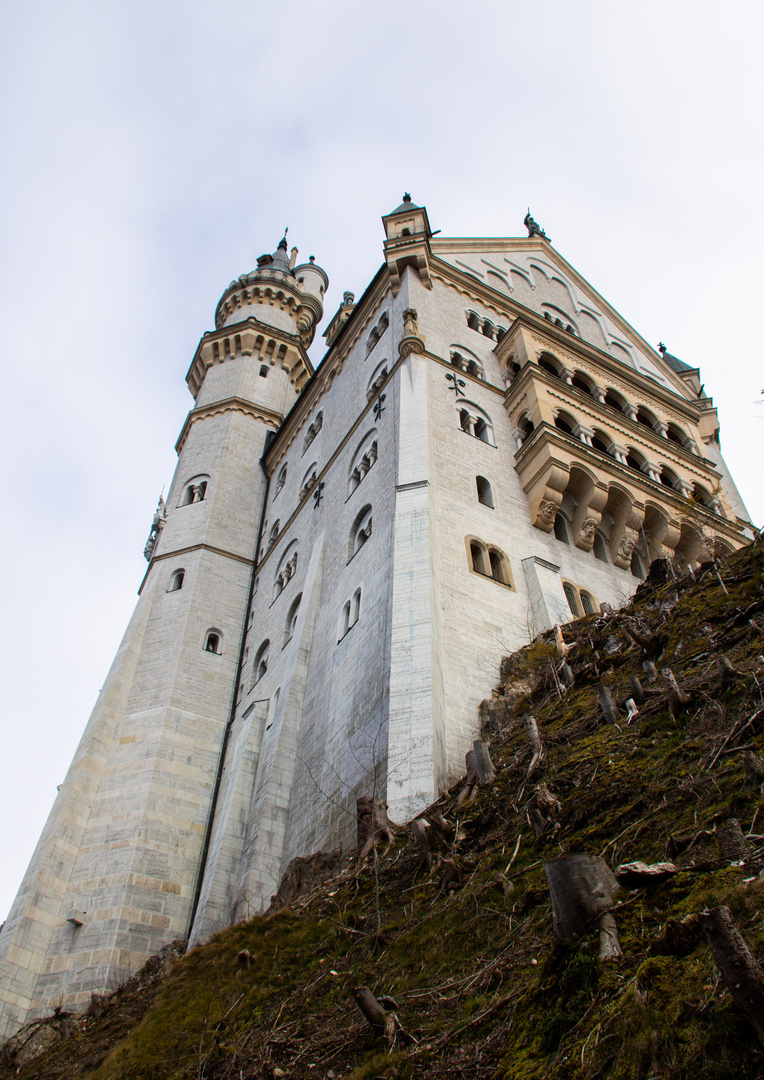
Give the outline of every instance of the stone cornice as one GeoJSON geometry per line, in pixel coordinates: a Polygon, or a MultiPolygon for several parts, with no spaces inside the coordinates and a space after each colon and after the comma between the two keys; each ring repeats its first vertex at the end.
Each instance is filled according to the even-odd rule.
{"type": "Polygon", "coordinates": [[[193,396],[197,396],[207,370],[212,364],[240,354],[248,356],[257,352],[261,359],[278,351],[278,346],[286,346],[280,361],[298,390],[302,388],[313,373],[313,367],[299,334],[276,329],[251,316],[244,320],[217,330],[205,333],[199,343],[186,376],[186,381],[193,396]]]}
{"type": "Polygon", "coordinates": [[[165,552],[153,557],[139,586],[138,593],[140,595],[151,571],[155,564],[166,559],[177,557],[195,551],[207,551],[213,554],[239,562],[249,566],[253,566],[253,559],[245,557],[205,543],[201,543],[165,552]]]}
{"type": "Polygon", "coordinates": [[[192,425],[197,421],[229,412],[239,412],[265,424],[277,431],[283,420],[283,415],[238,397],[232,397],[190,410],[175,446],[176,453],[180,454],[192,425]]]}

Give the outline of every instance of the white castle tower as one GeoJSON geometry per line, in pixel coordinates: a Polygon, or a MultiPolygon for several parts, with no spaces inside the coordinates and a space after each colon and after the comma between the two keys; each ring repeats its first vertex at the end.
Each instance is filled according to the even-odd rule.
{"type": "Polygon", "coordinates": [[[306,349],[322,316],[327,276],[314,262],[290,267],[285,238],[273,255],[262,256],[255,271],[231,283],[218,304],[214,330],[201,340],[186,379],[195,402],[177,441],[178,463],[166,502],[159,505],[146,549],[149,564],[136,608],[0,937],[0,998],[6,1035],[25,1019],[61,1002],[81,1004],[93,990],[118,984],[164,942],[188,934],[223,738],[232,704],[266,482],[260,461],[268,434],[277,430],[312,372],[306,349]]]}
{"type": "Polygon", "coordinates": [[[356,798],[379,795],[399,821],[416,813],[458,776],[479,726],[479,705],[494,685],[501,657],[552,625],[624,602],[657,558],[681,571],[745,543],[752,536],[747,514],[720,452],[718,417],[696,369],[649,345],[555,249],[529,213],[524,237],[465,239],[432,234],[426,210],[406,197],[384,220],[384,262],[358,301],[348,292],[325,333],[327,353],[314,373],[305,352],[320,318],[327,277],[313,261],[291,267],[285,242],[226,290],[186,377],[195,402],[177,442],[179,463],[168,497],[155,514],[138,605],[0,938],[0,1035],[57,1005],[84,1008],[92,991],[115,985],[172,938],[188,937],[192,946],[223,926],[264,909],[291,858],[354,842],[356,798]]]}

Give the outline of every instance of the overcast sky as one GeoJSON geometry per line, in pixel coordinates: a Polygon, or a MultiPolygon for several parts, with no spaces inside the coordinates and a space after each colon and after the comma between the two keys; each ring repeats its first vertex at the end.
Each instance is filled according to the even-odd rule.
{"type": "Polygon", "coordinates": [[[1,432],[4,475],[2,685],[0,919],[9,906],[128,620],[146,564],[141,554],[159,493],[173,476],[175,440],[191,402],[183,378],[224,287],[279,242],[286,224],[303,260],[313,254],[331,278],[326,314],[331,317],[347,288],[360,294],[382,261],[380,215],[394,209],[405,190],[427,207],[432,227],[452,236],[521,236],[528,205],[557,248],[646,339],[698,367],[720,411],[723,450],[755,523],[763,522],[764,367],[757,342],[762,286],[762,7],[751,2],[674,2],[431,0],[266,4],[261,0],[40,0],[35,4],[6,0],[0,15],[0,106],[2,113],[0,292],[5,398],[1,432]]]}

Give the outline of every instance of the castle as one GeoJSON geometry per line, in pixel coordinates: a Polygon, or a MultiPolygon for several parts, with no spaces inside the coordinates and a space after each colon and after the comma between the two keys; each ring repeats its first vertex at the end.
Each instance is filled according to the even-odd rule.
{"type": "Polygon", "coordinates": [[[54,1007],[84,1008],[92,992],[112,988],[173,937],[198,943],[223,926],[264,909],[292,857],[354,841],[356,799],[363,794],[385,798],[393,820],[410,818],[464,771],[464,756],[477,732],[478,704],[495,681],[500,657],[556,623],[623,603],[657,557],[683,568],[745,543],[752,536],[744,507],[720,453],[718,417],[695,368],[648,344],[557,252],[529,212],[523,238],[452,239],[432,234],[426,210],[407,197],[384,218],[384,262],[359,301],[347,292],[324,334],[328,350],[315,372],[307,352],[322,314],[328,276],[313,259],[300,264],[285,242],[226,288],[186,375],[194,403],[177,440],[178,465],[165,503],[160,500],[145,552],[149,563],[136,608],[0,937],[1,1035],[54,1007]]]}

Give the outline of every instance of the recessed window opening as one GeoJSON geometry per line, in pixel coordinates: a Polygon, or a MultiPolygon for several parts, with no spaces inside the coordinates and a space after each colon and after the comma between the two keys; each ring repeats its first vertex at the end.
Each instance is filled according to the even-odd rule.
{"type": "Polygon", "coordinates": [[[599,610],[599,606],[591,595],[591,594],[584,590],[580,590],[580,598],[583,609],[585,615],[591,615],[597,613],[599,610]]]}
{"type": "Polygon", "coordinates": [[[288,470],[287,465],[284,465],[280,471],[277,478],[275,495],[278,495],[283,488],[286,482],[288,470]]]}
{"type": "Polygon", "coordinates": [[[209,631],[205,639],[204,651],[216,654],[219,654],[221,650],[220,646],[221,642],[219,633],[215,631],[209,631]]]}
{"type": "Polygon", "coordinates": [[[661,468],[660,477],[660,482],[665,486],[671,488],[678,488],[678,477],[665,465],[661,468]]]}
{"type": "Polygon", "coordinates": [[[687,436],[684,433],[677,425],[670,423],[667,428],[667,439],[681,446],[686,447],[688,442],[687,436]]]}
{"type": "Polygon", "coordinates": [[[655,430],[657,422],[656,418],[646,409],[642,406],[639,406],[637,413],[637,422],[653,430],[655,430]]]}
{"type": "Polygon", "coordinates": [[[351,529],[349,540],[348,557],[348,562],[363,547],[370,537],[372,533],[372,528],[373,522],[371,505],[367,504],[358,514],[351,529]]]}
{"type": "Polygon", "coordinates": [[[269,373],[269,370],[267,365],[264,364],[260,366],[259,373],[260,377],[267,378],[269,373]]]}
{"type": "Polygon", "coordinates": [[[348,487],[348,495],[352,494],[361,483],[368,472],[375,463],[378,455],[378,446],[376,438],[371,443],[366,445],[365,451],[361,452],[357,452],[353,467],[350,473],[348,487]]]}
{"type": "Polygon", "coordinates": [[[566,522],[563,514],[559,513],[555,516],[554,525],[554,534],[557,540],[569,546],[570,541],[566,522]]]}
{"type": "Polygon", "coordinates": [[[194,503],[204,501],[208,485],[208,479],[196,478],[189,482],[180,501],[179,506],[186,506],[194,503]]]}
{"type": "Polygon", "coordinates": [[[483,553],[481,547],[473,542],[470,546],[470,552],[472,564],[472,569],[477,573],[484,573],[483,564],[483,553]]]}
{"type": "Polygon", "coordinates": [[[576,618],[580,616],[576,591],[572,585],[568,583],[563,583],[563,589],[571,614],[576,618]]]}
{"type": "Polygon", "coordinates": [[[594,555],[597,560],[605,563],[609,562],[607,551],[607,546],[603,535],[599,532],[597,532],[594,539],[593,548],[594,555]]]}
{"type": "Polygon", "coordinates": [[[497,552],[493,551],[489,551],[489,561],[491,576],[498,581],[504,583],[503,569],[501,559],[497,552]]]}
{"type": "Polygon", "coordinates": [[[479,503],[490,508],[494,507],[491,484],[487,479],[481,476],[477,476],[476,479],[477,494],[479,503]]]}
{"type": "Polygon", "coordinates": [[[573,386],[591,396],[593,395],[593,389],[591,385],[583,376],[578,373],[574,373],[571,382],[573,386]]]}
{"type": "Polygon", "coordinates": [[[343,605],[338,630],[338,641],[341,641],[348,632],[359,621],[361,606],[361,595],[362,591],[360,587],[355,590],[352,597],[343,605]]]}
{"type": "Polygon", "coordinates": [[[628,448],[628,452],[626,458],[626,462],[629,467],[637,471],[642,471],[642,467],[644,462],[644,459],[630,448],[628,448]]]}
{"type": "Polygon", "coordinates": [[[554,424],[557,429],[569,434],[573,435],[573,427],[567,418],[565,414],[559,414],[555,417],[554,424]]]}
{"type": "Polygon", "coordinates": [[[179,569],[172,574],[167,591],[170,592],[179,591],[183,586],[185,574],[185,569],[179,569]]]}
{"type": "Polygon", "coordinates": [[[539,367],[556,378],[560,379],[560,369],[557,364],[545,355],[542,355],[538,361],[539,367]]]}
{"type": "Polygon", "coordinates": [[[293,602],[289,610],[286,623],[284,645],[288,644],[294,635],[299,615],[299,611],[302,598],[302,594],[299,594],[293,602]]]}
{"type": "Polygon", "coordinates": [[[603,433],[595,431],[591,440],[592,448],[597,450],[602,453],[610,455],[610,443],[605,441],[608,438],[603,433]]]}
{"type": "Polygon", "coordinates": [[[610,389],[608,389],[605,395],[605,403],[612,408],[623,413],[625,410],[625,403],[615,392],[610,389]]]}
{"type": "Polygon", "coordinates": [[[268,663],[270,642],[267,638],[261,645],[256,655],[253,663],[254,683],[259,682],[267,672],[268,668],[268,663]]]}

